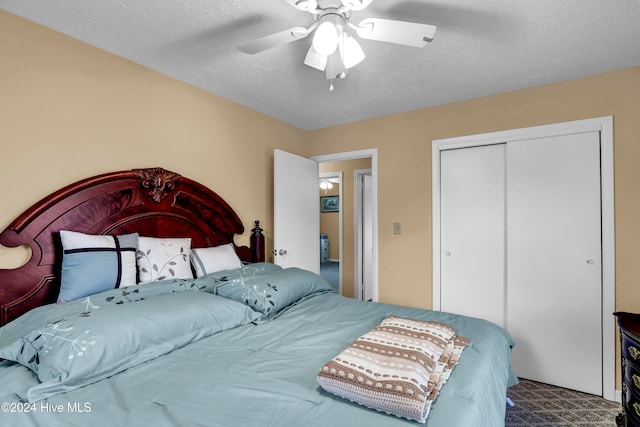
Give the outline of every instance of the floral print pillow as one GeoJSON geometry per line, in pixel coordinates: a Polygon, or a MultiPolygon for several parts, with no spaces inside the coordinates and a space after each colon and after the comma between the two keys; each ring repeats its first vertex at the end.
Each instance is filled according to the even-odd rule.
{"type": "Polygon", "coordinates": [[[191,238],[160,238],[144,237],[140,236],[138,240],[138,244],[136,253],[139,279],[139,283],[145,283],[170,279],[192,279],[193,275],[190,264],[189,258],[191,247],[191,238]]]}

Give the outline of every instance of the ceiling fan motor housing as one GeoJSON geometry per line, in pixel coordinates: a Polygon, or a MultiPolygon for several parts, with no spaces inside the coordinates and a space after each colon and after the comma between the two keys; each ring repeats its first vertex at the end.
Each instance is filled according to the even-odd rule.
{"type": "Polygon", "coordinates": [[[335,9],[339,8],[343,6],[343,2],[342,2],[338,0],[319,0],[317,1],[318,5],[318,8],[323,10],[332,8],[335,9]]]}
{"type": "Polygon", "coordinates": [[[303,0],[293,1],[289,0],[297,9],[309,12],[314,12],[317,10],[324,10],[332,8],[336,9],[344,7],[349,10],[362,10],[373,0],[303,0]]]}
{"type": "Polygon", "coordinates": [[[322,13],[317,17],[317,22],[321,23],[328,22],[332,23],[338,30],[339,33],[345,30],[343,23],[345,22],[347,18],[344,13],[342,13],[337,9],[324,9],[322,13]]]}

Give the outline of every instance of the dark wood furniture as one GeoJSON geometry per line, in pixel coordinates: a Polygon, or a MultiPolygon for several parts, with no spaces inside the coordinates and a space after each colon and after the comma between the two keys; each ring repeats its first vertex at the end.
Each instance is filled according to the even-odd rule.
{"type": "Polygon", "coordinates": [[[259,221],[257,219],[254,223],[254,227],[250,238],[251,262],[265,262],[265,239],[262,230],[259,225],[259,221]]]}
{"type": "Polygon", "coordinates": [[[620,333],[621,353],[622,387],[622,406],[625,414],[617,419],[618,425],[625,426],[640,426],[640,314],[620,312],[614,314],[617,318],[620,333]]]}
{"type": "Polygon", "coordinates": [[[251,262],[251,250],[245,246],[235,246],[234,235],[244,233],[244,226],[232,208],[217,194],[201,184],[160,167],[108,173],[82,180],[61,189],[46,197],[23,213],[0,233],[0,244],[7,247],[30,246],[32,253],[30,260],[22,267],[15,269],[0,269],[0,326],[35,307],[55,301],[59,290],[58,274],[61,260],[60,230],[68,230],[91,234],[122,234],[136,232],[143,236],[160,237],[191,237],[193,248],[215,246],[233,242],[241,261],[251,262]]]}

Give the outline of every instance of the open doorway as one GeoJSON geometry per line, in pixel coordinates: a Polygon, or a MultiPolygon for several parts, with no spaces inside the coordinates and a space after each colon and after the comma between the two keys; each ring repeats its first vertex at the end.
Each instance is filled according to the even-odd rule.
{"type": "MultiPolygon", "coordinates": [[[[343,174],[344,180],[354,180],[355,169],[371,168],[371,265],[371,301],[378,302],[378,274],[377,171],[377,148],[315,156],[309,159],[276,149],[274,153],[274,263],[284,267],[298,267],[320,273],[319,226],[320,205],[318,194],[320,166],[326,164],[366,158],[367,166],[360,165],[343,174]]],[[[355,265],[356,253],[354,225],[354,207],[353,182],[349,184],[344,183],[340,206],[343,220],[343,231],[338,243],[341,277],[341,291],[344,296],[361,299],[355,292],[355,265]]]]}
{"type": "Polygon", "coordinates": [[[338,293],[342,295],[342,278],[340,257],[342,245],[342,222],[343,210],[342,203],[343,199],[342,188],[342,171],[319,173],[319,180],[320,214],[320,274],[338,293]]]}
{"type": "Polygon", "coordinates": [[[371,183],[373,179],[372,172],[373,156],[361,156],[363,157],[326,159],[322,158],[313,158],[319,161],[319,179],[336,179],[340,176],[340,183],[329,190],[320,190],[321,205],[324,197],[332,198],[338,196],[339,204],[339,212],[320,212],[321,257],[320,272],[331,283],[332,274],[338,282],[338,289],[343,296],[364,300],[377,301],[376,283],[377,277],[374,264],[374,239],[373,235],[375,208],[373,185],[369,185],[368,210],[369,215],[367,225],[371,233],[364,233],[362,227],[363,218],[362,203],[362,175],[368,174],[371,183]],[[323,256],[322,238],[328,240],[328,256],[323,256]],[[366,272],[363,272],[363,260],[367,260],[366,272]],[[367,238],[363,246],[365,234],[367,238]],[[367,256],[362,256],[364,250],[367,256]]]}

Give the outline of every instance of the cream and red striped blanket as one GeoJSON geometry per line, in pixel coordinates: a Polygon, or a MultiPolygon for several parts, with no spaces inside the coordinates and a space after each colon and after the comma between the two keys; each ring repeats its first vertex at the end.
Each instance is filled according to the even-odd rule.
{"type": "Polygon", "coordinates": [[[469,342],[467,338],[457,336],[456,330],[443,323],[390,316],[377,327],[363,335],[321,368],[317,377],[319,384],[327,391],[365,406],[391,414],[424,423],[439,392],[457,363],[462,352],[469,342]]]}

